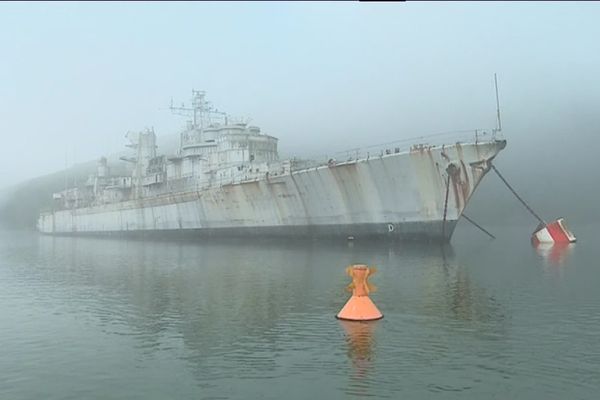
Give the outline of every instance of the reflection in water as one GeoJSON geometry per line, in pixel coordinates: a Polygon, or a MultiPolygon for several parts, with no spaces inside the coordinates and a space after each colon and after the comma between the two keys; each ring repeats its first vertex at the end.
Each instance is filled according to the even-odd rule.
{"type": "Polygon", "coordinates": [[[504,318],[494,297],[486,292],[484,288],[478,287],[477,283],[472,279],[469,270],[463,265],[457,262],[451,247],[445,246],[439,249],[437,254],[432,254],[424,259],[423,266],[427,271],[422,281],[423,301],[423,312],[428,315],[433,315],[444,318],[452,318],[482,327],[487,323],[493,321],[502,323],[504,318]]]}
{"type": "Polygon", "coordinates": [[[377,321],[352,321],[338,320],[346,335],[346,342],[348,346],[348,357],[351,361],[355,369],[355,377],[358,379],[363,379],[367,377],[369,368],[371,364],[374,353],[374,349],[375,343],[373,335],[378,323],[377,321]]]}
{"type": "Polygon", "coordinates": [[[274,371],[275,365],[273,354],[277,352],[278,331],[277,326],[287,313],[299,313],[305,310],[307,291],[303,288],[310,286],[313,251],[301,252],[299,248],[265,246],[256,248],[238,243],[234,245],[223,244],[197,245],[188,243],[166,242],[118,241],[104,239],[39,237],[40,255],[45,259],[52,258],[61,260],[63,268],[84,270],[75,276],[74,285],[95,285],[99,291],[97,308],[91,310],[99,317],[107,333],[122,335],[133,335],[148,354],[158,351],[165,339],[182,339],[186,349],[182,357],[190,362],[201,380],[209,381],[214,378],[227,377],[232,372],[220,364],[232,364],[242,377],[265,376],[274,371]],[[117,297],[115,307],[106,307],[106,300],[117,297]]]}
{"type": "Polygon", "coordinates": [[[56,292],[57,299],[68,314],[84,316],[105,335],[130,338],[143,361],[167,356],[186,364],[186,369],[209,395],[235,397],[232,393],[221,393],[224,387],[233,389],[231,378],[240,382],[306,375],[325,386],[335,377],[349,380],[342,390],[349,395],[386,397],[395,386],[386,371],[411,370],[417,363],[430,362],[447,352],[445,329],[452,328],[449,319],[469,328],[465,336],[500,328],[504,319],[492,297],[471,278],[469,270],[456,262],[452,247],[421,244],[399,245],[363,242],[337,244],[313,242],[219,242],[203,243],[160,241],[141,241],[40,236],[28,241],[24,251],[9,253],[10,262],[25,266],[14,270],[27,282],[38,282],[56,292]],[[379,289],[373,298],[388,321],[363,323],[338,321],[333,317],[347,299],[347,276],[342,273],[346,266],[360,263],[377,266],[379,272],[372,278],[379,289]],[[409,316],[418,316],[417,323],[410,332],[406,326],[409,316]],[[386,338],[380,346],[375,334],[386,338]],[[443,332],[434,338],[430,332],[443,332]],[[379,373],[372,373],[377,363],[379,373]]]}
{"type": "Polygon", "coordinates": [[[534,246],[536,253],[545,260],[546,263],[551,266],[562,266],[565,262],[574,248],[576,244],[574,243],[540,243],[534,246]]]}
{"type": "Polygon", "coordinates": [[[375,345],[374,333],[379,323],[378,321],[353,321],[339,320],[339,323],[342,327],[344,331],[347,345],[347,355],[351,362],[353,369],[350,381],[350,393],[358,395],[365,395],[368,393],[363,389],[368,388],[368,384],[370,380],[370,369],[374,361],[375,345]]]}
{"type": "Polygon", "coordinates": [[[545,279],[545,271],[531,267],[544,262],[515,234],[505,234],[505,242],[457,247],[457,257],[450,246],[361,242],[336,244],[315,242],[180,242],[51,237],[0,231],[0,332],[4,351],[0,361],[0,398],[117,398],[140,399],[185,398],[275,399],[334,398],[432,398],[437,391],[458,399],[503,398],[519,393],[523,398],[592,398],[597,386],[600,355],[594,350],[600,325],[596,305],[600,302],[594,252],[580,242],[576,257],[567,257],[571,245],[556,260],[574,268],[558,268],[565,279],[545,279]],[[371,297],[386,318],[380,321],[363,323],[337,321],[335,315],[348,299],[346,267],[351,264],[367,264],[379,268],[372,282],[380,289],[371,297]]]}
{"type": "MultiPolygon", "coordinates": [[[[184,340],[186,351],[182,357],[189,361],[203,380],[226,377],[230,372],[222,363],[236,365],[239,369],[238,374],[243,377],[276,375],[275,354],[293,346],[289,339],[299,331],[304,331],[305,339],[323,339],[315,320],[304,320],[305,326],[297,327],[299,316],[325,312],[328,318],[347,298],[347,293],[342,294],[348,278],[339,271],[348,264],[364,262],[377,265],[383,276],[374,278],[381,290],[382,305],[400,302],[405,293],[396,293],[393,287],[407,285],[421,292],[416,296],[420,304],[412,312],[443,318],[454,318],[474,324],[483,323],[497,316],[494,301],[472,281],[466,269],[455,262],[453,248],[417,244],[405,247],[393,247],[383,244],[324,245],[312,242],[291,244],[273,243],[219,243],[201,244],[161,241],[151,242],[80,238],[40,237],[38,251],[43,261],[56,260],[64,271],[63,284],[95,289],[99,301],[91,311],[96,313],[107,333],[134,335],[148,354],[159,350],[165,335],[184,340]],[[407,270],[417,273],[417,277],[396,275],[407,270]],[[338,291],[332,292],[331,282],[337,282],[338,291]],[[114,301],[114,306],[108,307],[101,300],[114,301]],[[339,306],[330,306],[333,299],[339,306]]],[[[350,355],[354,365],[363,369],[373,355],[371,332],[375,325],[359,324],[349,328],[345,325],[351,345],[350,355]]]]}

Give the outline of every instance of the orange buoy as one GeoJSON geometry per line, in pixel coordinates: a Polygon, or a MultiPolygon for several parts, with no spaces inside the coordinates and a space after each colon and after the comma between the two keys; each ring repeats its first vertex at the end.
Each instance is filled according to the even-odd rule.
{"type": "Polygon", "coordinates": [[[377,269],[362,265],[354,265],[350,266],[346,269],[346,273],[352,278],[352,282],[347,288],[352,291],[352,295],[342,309],[336,316],[337,319],[356,321],[362,321],[377,320],[383,318],[382,314],[368,296],[371,291],[374,291],[374,287],[367,282],[368,277],[375,273],[377,269]]]}

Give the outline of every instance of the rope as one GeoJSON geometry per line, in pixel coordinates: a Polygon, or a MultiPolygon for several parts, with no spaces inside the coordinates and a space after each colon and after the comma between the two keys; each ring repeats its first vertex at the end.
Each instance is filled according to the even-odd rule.
{"type": "Polygon", "coordinates": [[[468,221],[485,233],[493,239],[496,239],[494,235],[493,235],[470,218],[465,214],[463,212],[462,217],[463,217],[468,221]]]}
{"type": "Polygon", "coordinates": [[[448,173],[446,184],[446,189],[444,207],[443,217],[442,232],[442,238],[445,238],[445,231],[447,212],[447,207],[448,203],[449,191],[450,175],[448,173]]]}
{"type": "MultiPolygon", "coordinates": [[[[447,209],[449,193],[450,174],[448,174],[446,184],[446,189],[444,207],[443,219],[442,230],[442,237],[445,237],[445,230],[447,213],[447,209]]],[[[485,233],[492,238],[495,239],[495,236],[493,235],[463,213],[462,212],[462,216],[468,221],[485,233]]]]}
{"type": "Polygon", "coordinates": [[[527,204],[516,192],[510,185],[506,180],[500,173],[492,163],[491,167],[508,188],[515,196],[526,208],[539,222],[545,226],[546,222],[533,211],[527,204]]]}

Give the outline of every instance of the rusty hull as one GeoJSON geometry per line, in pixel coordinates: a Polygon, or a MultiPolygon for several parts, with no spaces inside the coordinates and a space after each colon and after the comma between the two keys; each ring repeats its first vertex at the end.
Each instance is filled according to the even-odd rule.
{"type": "Polygon", "coordinates": [[[38,228],[42,233],[57,234],[165,234],[240,237],[251,235],[283,237],[303,237],[307,236],[348,238],[379,237],[407,240],[449,240],[456,224],[468,202],[483,177],[490,169],[490,161],[507,145],[505,140],[491,140],[486,142],[462,143],[440,146],[415,145],[408,152],[383,154],[294,171],[274,178],[267,176],[256,181],[212,187],[201,191],[188,191],[91,207],[58,211],[42,214],[38,222],[38,228]],[[448,178],[450,182],[446,219],[444,224],[444,203],[448,178]]]}

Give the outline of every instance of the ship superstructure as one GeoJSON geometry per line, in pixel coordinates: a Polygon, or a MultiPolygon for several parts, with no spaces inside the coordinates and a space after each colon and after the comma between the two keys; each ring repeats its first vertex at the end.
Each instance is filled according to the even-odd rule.
{"type": "Polygon", "coordinates": [[[171,156],[157,154],[156,135],[152,129],[126,135],[133,154],[121,158],[131,164],[131,173],[125,176],[112,176],[106,158],[99,159],[97,172],[82,185],[54,194],[54,210],[39,215],[38,228],[43,233],[58,234],[93,233],[130,234],[169,233],[217,236],[288,236],[385,237],[407,239],[450,240],[455,224],[480,180],[490,168],[490,162],[507,143],[503,140],[497,140],[495,132],[471,131],[467,140],[435,145],[431,140],[406,147],[396,144],[353,152],[319,161],[291,159],[279,160],[277,147],[278,138],[261,133],[259,128],[242,121],[233,121],[228,115],[213,108],[206,100],[204,92],[194,91],[191,108],[170,106],[173,111],[191,117],[181,135],[179,152],[171,156]]]}

